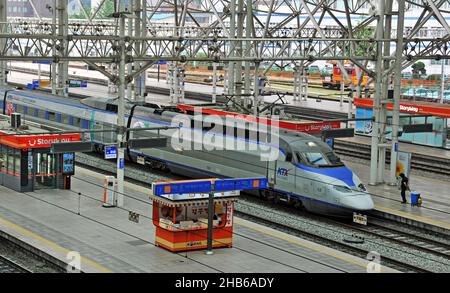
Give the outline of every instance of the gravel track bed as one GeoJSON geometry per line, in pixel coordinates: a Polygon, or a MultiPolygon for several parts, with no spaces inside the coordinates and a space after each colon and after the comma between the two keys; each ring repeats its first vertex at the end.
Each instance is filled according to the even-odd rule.
{"type": "Polygon", "coordinates": [[[60,273],[64,271],[60,268],[56,268],[56,266],[48,263],[30,252],[27,252],[13,244],[4,238],[0,238],[0,255],[5,257],[28,270],[34,273],[60,273]]]}
{"type": "Polygon", "coordinates": [[[383,260],[383,256],[433,272],[450,272],[450,260],[445,258],[439,257],[419,250],[409,249],[406,252],[404,246],[381,239],[368,233],[360,232],[353,232],[346,228],[312,219],[310,219],[298,213],[289,212],[284,209],[272,206],[242,197],[236,204],[236,211],[242,213],[251,215],[265,219],[271,222],[286,226],[296,230],[303,231],[337,242],[344,245],[362,249],[368,252],[373,251],[378,252],[383,260]],[[354,236],[359,236],[365,239],[364,244],[355,244],[347,243],[343,240],[354,236]]]}

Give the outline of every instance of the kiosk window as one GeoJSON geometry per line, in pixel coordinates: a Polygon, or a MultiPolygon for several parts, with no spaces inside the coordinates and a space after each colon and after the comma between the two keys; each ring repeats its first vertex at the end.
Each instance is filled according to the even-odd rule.
{"type": "Polygon", "coordinates": [[[21,172],[21,151],[18,149],[14,149],[14,152],[15,172],[20,174],[21,172]]]}
{"type": "Polygon", "coordinates": [[[13,173],[15,172],[15,168],[14,170],[15,164],[15,149],[11,148],[8,147],[7,152],[8,156],[7,157],[7,171],[13,173]]]}

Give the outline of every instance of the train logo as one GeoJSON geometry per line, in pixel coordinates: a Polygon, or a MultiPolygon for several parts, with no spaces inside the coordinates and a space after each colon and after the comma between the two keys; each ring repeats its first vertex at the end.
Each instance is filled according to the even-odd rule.
{"type": "Polygon", "coordinates": [[[277,172],[277,175],[285,177],[288,177],[289,173],[290,170],[285,168],[279,168],[277,172]]]}

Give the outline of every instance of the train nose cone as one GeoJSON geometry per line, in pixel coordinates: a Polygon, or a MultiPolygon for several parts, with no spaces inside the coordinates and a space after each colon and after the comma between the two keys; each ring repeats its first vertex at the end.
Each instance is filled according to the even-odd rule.
{"type": "Polygon", "coordinates": [[[372,199],[369,195],[357,195],[355,196],[348,196],[344,198],[341,199],[341,204],[347,208],[357,211],[361,211],[372,210],[374,207],[374,203],[372,199]]]}

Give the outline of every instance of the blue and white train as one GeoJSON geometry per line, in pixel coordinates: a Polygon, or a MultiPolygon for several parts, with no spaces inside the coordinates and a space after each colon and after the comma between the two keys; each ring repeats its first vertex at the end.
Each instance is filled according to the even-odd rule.
{"type": "MultiPolygon", "coordinates": [[[[311,212],[335,216],[349,216],[354,212],[368,211],[374,208],[373,200],[356,174],[346,167],[327,145],[317,138],[306,134],[285,132],[279,134],[279,143],[275,146],[261,138],[263,133],[253,136],[247,131],[242,132],[245,138],[236,134],[240,129],[229,132],[215,131],[218,127],[212,123],[208,123],[202,118],[199,129],[195,130],[202,133],[205,137],[212,136],[216,139],[227,139],[233,143],[244,145],[244,149],[210,149],[205,140],[201,140],[202,146],[198,151],[186,146],[186,143],[172,145],[162,149],[127,149],[128,160],[154,168],[166,168],[174,173],[193,178],[218,177],[222,178],[237,177],[268,177],[270,188],[260,191],[259,195],[269,198],[275,202],[284,201],[304,208],[311,212]],[[263,145],[278,152],[275,160],[267,161],[261,160],[261,153],[257,147],[263,145]]],[[[85,130],[116,129],[117,115],[117,101],[100,98],[91,98],[80,100],[60,97],[42,93],[4,88],[0,88],[0,105],[5,115],[12,112],[22,113],[25,119],[67,130],[85,130]]],[[[137,105],[129,103],[126,107],[125,124],[130,128],[144,128],[156,126],[181,126],[186,131],[197,125],[192,116],[187,115],[192,122],[174,123],[174,117],[180,114],[175,107],[161,108],[155,105],[137,105]]],[[[112,132],[89,133],[97,151],[103,151],[105,146],[116,142],[116,134],[112,132]]],[[[133,133],[134,138],[155,135],[148,130],[133,133]]],[[[177,128],[159,133],[173,138],[175,132],[182,132],[177,128]]],[[[184,137],[191,146],[196,139],[184,137]]]]}

